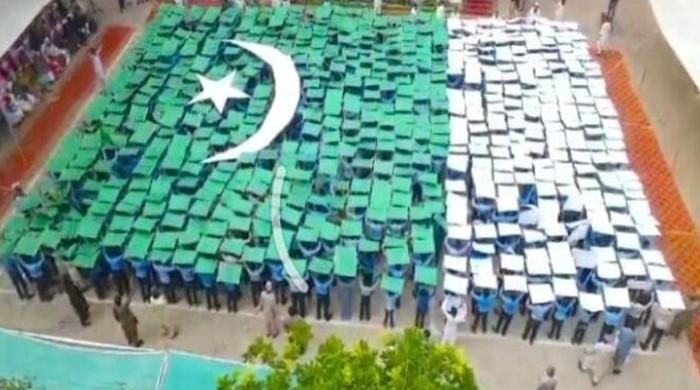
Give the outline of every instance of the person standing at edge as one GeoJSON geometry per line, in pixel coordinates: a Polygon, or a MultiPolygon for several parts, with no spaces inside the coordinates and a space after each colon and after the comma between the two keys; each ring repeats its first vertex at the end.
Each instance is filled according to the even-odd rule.
{"type": "Polygon", "coordinates": [[[272,282],[268,281],[265,284],[265,288],[260,297],[260,302],[258,309],[264,316],[266,331],[266,336],[273,338],[277,336],[279,332],[277,321],[278,321],[277,303],[273,289],[272,282]]]}
{"type": "Polygon", "coordinates": [[[100,55],[101,48],[97,47],[93,47],[89,49],[90,54],[90,58],[92,65],[93,70],[101,88],[104,89],[106,86],[107,78],[105,69],[102,61],[100,55]]]}
{"type": "Polygon", "coordinates": [[[125,300],[122,300],[122,295],[118,295],[114,297],[113,315],[115,320],[121,324],[122,330],[130,346],[139,347],[143,344],[143,340],[138,338],[138,320],[130,308],[131,299],[131,295],[128,295],[125,300]]]}
{"type": "Polygon", "coordinates": [[[381,281],[381,277],[373,273],[364,273],[359,279],[361,293],[360,316],[360,320],[365,320],[369,321],[371,317],[371,297],[373,292],[377,287],[381,281]]]}
{"type": "Polygon", "coordinates": [[[17,259],[12,256],[8,256],[2,263],[16,290],[18,295],[21,300],[27,299],[31,299],[33,297],[29,292],[27,284],[24,276],[23,275],[23,271],[17,259]]]}
{"type": "Polygon", "coordinates": [[[626,362],[636,341],[636,337],[635,333],[631,328],[623,326],[621,330],[618,332],[615,352],[613,358],[613,374],[619,374],[622,372],[622,368],[626,362]]]}
{"type": "Polygon", "coordinates": [[[606,16],[607,16],[607,20],[609,20],[611,24],[612,23],[616,13],[616,9],[618,5],[619,1],[620,0],[609,0],[608,8],[606,16]]]}
{"type": "Polygon", "coordinates": [[[64,274],[62,277],[62,282],[63,288],[68,297],[69,301],[79,318],[82,326],[86,327],[90,325],[89,313],[90,307],[83,294],[73,282],[68,274],[64,274]]]}
{"type": "Polygon", "coordinates": [[[558,383],[555,377],[555,371],[556,373],[555,367],[549,365],[546,370],[543,376],[540,378],[539,383],[536,389],[539,390],[555,390],[558,383]]]}
{"type": "Polygon", "coordinates": [[[664,308],[657,302],[652,305],[651,312],[651,324],[646,339],[641,345],[642,350],[647,350],[651,344],[653,352],[657,350],[661,339],[668,330],[674,317],[674,311],[664,308]]]}

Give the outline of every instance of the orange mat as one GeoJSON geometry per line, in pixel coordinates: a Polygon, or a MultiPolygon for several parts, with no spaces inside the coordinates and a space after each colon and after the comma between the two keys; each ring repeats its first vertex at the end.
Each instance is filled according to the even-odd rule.
{"type": "MultiPolygon", "coordinates": [[[[681,290],[686,294],[700,293],[700,238],[679,191],[671,170],[664,157],[652,126],[646,114],[640,99],[633,88],[633,84],[622,54],[617,51],[608,51],[600,59],[607,85],[607,92],[618,110],[631,164],[643,183],[645,191],[655,215],[660,222],[662,235],[661,248],[681,290]]],[[[688,333],[690,344],[697,364],[700,368],[700,316],[696,316],[694,323],[688,333]]]]}
{"type": "MultiPolygon", "coordinates": [[[[18,146],[4,156],[0,162],[0,213],[4,213],[11,202],[11,194],[9,190],[14,182],[19,182],[23,183],[31,178],[44,164],[63,134],[68,130],[76,112],[97,84],[89,57],[84,55],[73,70],[69,74],[63,75],[67,78],[29,125],[24,130],[18,146]]],[[[101,47],[100,55],[106,67],[114,63],[133,32],[133,28],[122,26],[108,26],[100,37],[101,47]]]]}

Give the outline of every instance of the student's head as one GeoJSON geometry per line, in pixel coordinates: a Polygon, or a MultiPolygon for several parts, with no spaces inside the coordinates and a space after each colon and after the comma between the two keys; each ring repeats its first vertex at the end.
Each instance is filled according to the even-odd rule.
{"type": "Polygon", "coordinates": [[[267,292],[271,292],[272,290],[272,282],[270,281],[266,281],[265,285],[265,289],[267,292]]]}
{"type": "Polygon", "coordinates": [[[554,366],[550,365],[549,365],[546,370],[546,372],[547,376],[551,378],[554,377],[556,371],[554,366]]]}
{"type": "Polygon", "coordinates": [[[161,294],[159,290],[158,289],[154,289],[151,294],[153,298],[157,299],[159,298],[161,294]]]}

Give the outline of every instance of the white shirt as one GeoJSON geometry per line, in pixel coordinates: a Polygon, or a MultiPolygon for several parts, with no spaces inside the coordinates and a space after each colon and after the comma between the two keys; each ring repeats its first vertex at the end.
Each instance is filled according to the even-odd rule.
{"type": "Polygon", "coordinates": [[[90,54],[90,58],[92,63],[93,69],[97,77],[101,79],[105,79],[106,77],[106,73],[102,62],[100,58],[98,53],[94,54],[90,54]]]}
{"type": "Polygon", "coordinates": [[[652,307],[651,312],[651,318],[655,327],[662,330],[668,330],[673,319],[675,315],[673,311],[663,308],[659,303],[655,303],[652,307]]]}

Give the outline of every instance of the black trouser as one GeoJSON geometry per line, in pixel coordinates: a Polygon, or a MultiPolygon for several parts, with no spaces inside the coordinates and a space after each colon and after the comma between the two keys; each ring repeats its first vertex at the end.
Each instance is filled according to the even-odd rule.
{"type": "Polygon", "coordinates": [[[499,317],[496,325],[494,329],[495,333],[500,331],[501,335],[505,335],[506,334],[513,317],[513,315],[512,314],[508,314],[503,310],[501,310],[501,313],[499,317]]]}
{"type": "Polygon", "coordinates": [[[286,286],[284,281],[274,282],[274,291],[276,302],[285,305],[287,302],[286,286]]]}
{"type": "Polygon", "coordinates": [[[614,18],[619,0],[609,0],[609,2],[607,14],[608,19],[612,22],[614,18]]]}
{"type": "Polygon", "coordinates": [[[394,310],[386,310],[385,308],[385,316],[383,322],[384,327],[386,327],[388,323],[392,329],[395,325],[394,320],[394,310]]]}
{"type": "Polygon", "coordinates": [[[532,344],[537,336],[538,331],[542,321],[531,318],[529,318],[526,324],[524,332],[522,336],[523,341],[529,338],[530,345],[532,344]]]}
{"type": "Polygon", "coordinates": [[[49,290],[49,286],[50,282],[47,275],[44,274],[35,280],[37,291],[38,296],[41,301],[51,301],[52,297],[49,290]]]}
{"type": "Polygon", "coordinates": [[[415,319],[415,327],[420,328],[424,328],[424,325],[427,312],[427,311],[422,310],[418,309],[416,310],[415,319]]]}
{"type": "Polygon", "coordinates": [[[240,296],[240,293],[238,289],[228,289],[227,292],[227,308],[229,312],[233,311],[234,313],[238,311],[238,300],[240,296]]]}
{"type": "Polygon", "coordinates": [[[574,333],[572,340],[572,344],[581,344],[585,336],[587,330],[588,324],[588,322],[581,320],[579,320],[576,325],[574,333]]]}
{"type": "Polygon", "coordinates": [[[555,336],[557,340],[559,340],[561,335],[561,331],[563,324],[563,320],[559,320],[552,317],[552,322],[550,330],[547,336],[551,339],[555,336]]]}
{"type": "Polygon", "coordinates": [[[173,286],[172,282],[167,284],[162,285],[167,302],[173,304],[171,303],[176,303],[177,299],[177,298],[174,286],[173,286]]]}
{"type": "Polygon", "coordinates": [[[119,6],[120,12],[124,10],[126,6],[126,3],[125,5],[126,0],[118,0],[118,4],[119,6]]]}
{"type": "Polygon", "coordinates": [[[130,289],[127,274],[125,270],[121,270],[117,271],[112,271],[112,279],[117,289],[119,295],[130,294],[130,289]]]}
{"type": "Polygon", "coordinates": [[[260,281],[251,281],[250,284],[252,299],[255,307],[257,307],[259,303],[260,294],[262,289],[262,282],[260,281]]]}
{"type": "Polygon", "coordinates": [[[323,317],[328,321],[332,317],[329,309],[330,303],[330,294],[320,295],[317,294],[316,298],[317,302],[317,319],[321,319],[323,313],[323,317]]]}
{"type": "Polygon", "coordinates": [[[85,307],[87,308],[84,308],[76,309],[76,312],[78,315],[81,325],[85,327],[89,325],[89,308],[85,307]]]}
{"type": "Polygon", "coordinates": [[[628,315],[625,319],[625,327],[627,327],[633,330],[635,330],[637,326],[641,323],[641,316],[638,318],[632,317],[628,315]]]}
{"type": "Polygon", "coordinates": [[[481,324],[482,332],[486,333],[488,317],[488,312],[481,312],[477,311],[474,317],[474,319],[471,328],[472,332],[476,332],[476,331],[479,321],[481,321],[481,324]]]}
{"type": "Polygon", "coordinates": [[[609,333],[613,332],[616,326],[607,324],[604,323],[601,329],[601,330],[598,341],[600,342],[604,341],[605,336],[609,333]]]}
{"type": "Polygon", "coordinates": [[[645,341],[640,345],[644,350],[648,349],[650,343],[652,343],[652,350],[655,351],[657,350],[661,339],[664,334],[664,330],[657,328],[653,323],[650,328],[645,341]],[[653,344],[652,342],[653,339],[653,344]]]}
{"type": "Polygon", "coordinates": [[[141,295],[144,302],[148,302],[150,300],[151,292],[151,282],[150,278],[146,277],[148,278],[137,278],[137,280],[139,284],[141,295]]]}
{"type": "Polygon", "coordinates": [[[218,291],[216,286],[211,286],[213,287],[205,288],[205,289],[207,305],[207,309],[210,310],[213,308],[218,311],[220,309],[220,305],[218,295],[218,291]]]}
{"type": "Polygon", "coordinates": [[[30,299],[31,297],[29,293],[28,288],[26,282],[22,276],[18,274],[9,274],[9,275],[14,286],[20,299],[30,299]]]}
{"type": "Polygon", "coordinates": [[[365,320],[369,321],[371,317],[370,312],[371,314],[371,296],[369,295],[362,295],[361,297],[360,310],[360,320],[365,320]]]}
{"type": "Polygon", "coordinates": [[[185,281],[184,284],[185,292],[187,301],[189,306],[195,305],[199,305],[198,294],[196,283],[196,281],[185,281]]]}
{"type": "Polygon", "coordinates": [[[291,294],[292,306],[295,310],[296,314],[303,318],[305,317],[306,313],[306,298],[305,293],[301,292],[292,292],[291,294]]]}

